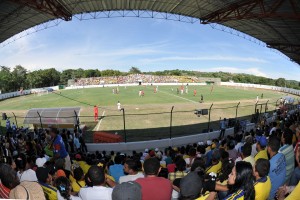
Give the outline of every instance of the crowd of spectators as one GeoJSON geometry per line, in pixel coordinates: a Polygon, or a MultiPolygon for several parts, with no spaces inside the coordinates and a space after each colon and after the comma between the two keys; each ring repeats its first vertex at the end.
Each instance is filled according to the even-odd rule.
{"type": "Polygon", "coordinates": [[[74,200],[81,199],[85,200],[102,199],[160,200],[179,199],[185,200],[194,199],[244,199],[249,200],[280,199],[300,199],[300,135],[299,112],[295,111],[291,114],[279,113],[271,124],[261,122],[256,129],[249,132],[239,132],[233,135],[224,136],[203,142],[200,137],[196,143],[178,147],[174,146],[163,149],[153,148],[138,152],[134,151],[129,155],[119,152],[88,152],[81,138],[80,131],[69,131],[52,128],[41,131],[36,130],[31,133],[21,129],[12,130],[8,127],[6,135],[1,137],[0,192],[0,198],[9,199],[44,199],[57,200],[70,199],[74,200]]]}
{"type": "Polygon", "coordinates": [[[123,76],[119,76],[101,77],[81,78],[75,80],[74,85],[75,86],[97,85],[114,84],[123,84],[140,83],[138,82],[145,83],[198,83],[200,82],[198,78],[197,77],[183,76],[159,76],[155,75],[135,74],[129,74],[131,75],[123,76]]]}

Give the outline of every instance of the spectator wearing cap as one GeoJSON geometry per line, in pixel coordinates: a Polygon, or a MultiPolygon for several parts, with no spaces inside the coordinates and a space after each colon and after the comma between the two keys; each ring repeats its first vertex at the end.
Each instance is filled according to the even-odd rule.
{"type": "Polygon", "coordinates": [[[268,159],[266,160],[270,159],[268,157],[266,146],[267,146],[267,140],[265,136],[257,136],[256,138],[257,142],[256,145],[256,149],[258,153],[256,154],[254,158],[255,160],[256,161],[261,158],[264,159],[268,159]]]}
{"type": "Polygon", "coordinates": [[[69,155],[67,151],[66,150],[65,145],[62,138],[58,133],[58,130],[55,128],[50,128],[50,133],[51,137],[53,140],[52,144],[53,148],[53,154],[55,159],[61,158],[65,160],[65,168],[66,170],[71,171],[71,163],[69,155]]]}
{"type": "Polygon", "coordinates": [[[79,197],[83,200],[111,200],[112,198],[112,193],[113,189],[108,187],[105,187],[106,181],[106,179],[104,171],[102,167],[99,167],[95,165],[91,166],[87,174],[87,178],[91,185],[91,187],[85,187],[80,189],[79,193],[79,197]]]}
{"type": "Polygon", "coordinates": [[[213,150],[212,155],[212,165],[206,169],[206,173],[208,174],[212,172],[217,173],[215,174],[219,174],[221,170],[222,166],[222,162],[220,160],[221,157],[220,152],[218,149],[214,149],[216,150],[213,150]]]}
{"type": "Polygon", "coordinates": [[[279,150],[278,152],[284,154],[286,162],[286,172],[285,183],[289,183],[292,173],[295,167],[295,156],[292,143],[293,136],[293,132],[289,129],[288,128],[284,130],[281,137],[281,142],[283,145],[279,150]]]}
{"type": "Polygon", "coordinates": [[[162,177],[158,177],[158,175],[161,169],[159,161],[155,158],[150,158],[146,160],[145,160],[143,168],[144,168],[145,178],[140,178],[136,179],[136,182],[140,184],[142,188],[142,200],[154,200],[152,199],[159,200],[164,200],[171,199],[172,190],[172,186],[169,180],[162,177]]]}
{"type": "Polygon", "coordinates": [[[133,181],[134,181],[138,178],[144,178],[144,174],[140,172],[139,171],[139,161],[131,159],[129,159],[125,161],[124,166],[124,172],[129,175],[122,176],[119,178],[119,182],[120,184],[124,182],[133,181]]]}
{"type": "Polygon", "coordinates": [[[115,186],[112,193],[112,200],[141,200],[142,198],[142,194],[141,187],[137,182],[129,181],[128,182],[124,182],[115,186]]]}
{"type": "Polygon", "coordinates": [[[37,175],[38,182],[41,186],[47,199],[52,200],[57,200],[57,189],[53,186],[52,185],[52,177],[50,173],[50,169],[48,168],[42,167],[38,167],[36,171],[36,175],[37,175]]]}
{"type": "Polygon", "coordinates": [[[271,136],[268,142],[267,151],[270,157],[270,170],[269,175],[271,182],[271,190],[269,199],[273,199],[275,196],[275,194],[279,187],[280,187],[284,184],[286,175],[286,163],[284,154],[278,152],[278,151],[280,147],[280,140],[275,136],[271,136]]]}
{"type": "Polygon", "coordinates": [[[251,164],[254,168],[255,162],[255,161],[253,157],[252,155],[251,157],[252,145],[249,143],[245,143],[242,149],[242,152],[241,156],[244,162],[245,161],[251,163],[251,164]]]}
{"type": "MultiPolygon", "coordinates": [[[[65,160],[60,158],[55,161],[55,166],[54,164],[55,168],[56,173],[55,171],[55,177],[61,177],[59,176],[69,177],[65,174],[67,173],[64,171],[65,164],[65,160]]],[[[69,171],[68,174],[69,175],[70,175],[69,171]]]]}
{"type": "Polygon", "coordinates": [[[256,181],[254,185],[255,191],[255,199],[258,200],[264,200],[268,199],[271,189],[271,182],[269,177],[268,176],[269,171],[270,169],[270,165],[269,160],[261,158],[257,159],[255,165],[253,172],[254,170],[255,181],[256,179],[256,181]]]}
{"type": "Polygon", "coordinates": [[[90,167],[90,165],[85,162],[87,161],[82,160],[82,156],[80,154],[76,154],[75,157],[75,162],[73,160],[73,163],[78,163],[78,164],[82,169],[85,175],[87,173],[90,167]]]}
{"type": "Polygon", "coordinates": [[[9,198],[9,194],[12,189],[16,187],[19,183],[19,180],[15,172],[8,164],[2,164],[4,163],[0,164],[0,198],[7,199],[9,198]]]}
{"type": "Polygon", "coordinates": [[[125,175],[123,169],[124,168],[122,164],[121,165],[122,160],[122,156],[118,155],[117,155],[114,160],[114,164],[109,167],[109,175],[111,175],[117,183],[118,181],[119,183],[119,179],[120,177],[125,175]]]}

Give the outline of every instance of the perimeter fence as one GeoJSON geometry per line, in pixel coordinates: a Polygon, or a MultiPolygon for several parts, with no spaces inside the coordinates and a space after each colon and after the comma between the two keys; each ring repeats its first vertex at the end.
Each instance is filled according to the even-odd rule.
{"type": "MultiPolygon", "coordinates": [[[[70,128],[79,127],[83,130],[86,142],[93,142],[93,133],[97,131],[101,131],[120,135],[124,142],[144,141],[170,138],[209,132],[220,130],[221,121],[226,117],[227,127],[235,127],[236,132],[245,128],[247,123],[253,122],[257,124],[267,122],[271,120],[274,112],[279,109],[284,109],[287,113],[291,110],[299,109],[297,104],[290,104],[282,105],[278,100],[275,102],[266,101],[261,103],[248,104],[238,102],[234,104],[217,105],[211,104],[200,104],[202,109],[188,109],[176,105],[167,107],[159,112],[151,112],[141,109],[138,110],[128,109],[100,111],[101,114],[95,122],[95,116],[90,115],[86,116],[82,116],[75,114],[72,116],[66,116],[58,118],[40,115],[35,116],[40,123],[34,125],[39,128],[47,128],[51,125],[44,122],[50,122],[60,128],[70,128]],[[61,125],[60,122],[73,120],[74,124],[69,127],[61,125]]],[[[16,127],[32,128],[33,124],[23,124],[27,117],[26,113],[20,114],[16,114],[12,112],[2,113],[2,120],[0,120],[0,132],[5,135],[6,129],[6,116],[10,121],[10,125],[15,124],[16,127]]]]}

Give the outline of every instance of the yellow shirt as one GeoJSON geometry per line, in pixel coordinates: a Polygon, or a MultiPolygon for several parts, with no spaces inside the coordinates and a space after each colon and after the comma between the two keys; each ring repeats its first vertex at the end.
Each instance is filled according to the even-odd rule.
{"type": "Polygon", "coordinates": [[[294,189],[287,198],[284,199],[286,200],[300,200],[300,182],[298,182],[298,183],[294,189]]]}
{"type": "Polygon", "coordinates": [[[78,193],[81,187],[85,187],[86,185],[85,181],[84,180],[76,181],[77,180],[73,178],[72,181],[70,178],[71,182],[71,185],[74,192],[78,193]]]}
{"type": "Polygon", "coordinates": [[[85,175],[87,173],[90,167],[90,165],[89,165],[84,161],[77,161],[77,162],[82,169],[85,175]]]}
{"type": "Polygon", "coordinates": [[[206,173],[209,174],[211,172],[213,172],[217,174],[220,173],[222,166],[222,164],[220,160],[217,164],[210,166],[212,167],[207,168],[206,173]]]}
{"type": "Polygon", "coordinates": [[[57,189],[54,187],[50,185],[42,183],[39,184],[42,186],[45,196],[47,196],[47,198],[45,199],[52,200],[57,200],[57,189]]]}
{"type": "Polygon", "coordinates": [[[243,161],[251,163],[251,164],[254,168],[255,162],[254,158],[250,155],[250,156],[247,157],[243,159],[243,161]]]}
{"type": "Polygon", "coordinates": [[[256,181],[255,185],[254,183],[255,195],[255,200],[264,200],[268,199],[271,189],[271,182],[269,177],[267,176],[268,177],[264,177],[256,181]]]}
{"type": "Polygon", "coordinates": [[[269,160],[267,153],[267,150],[265,149],[260,151],[255,155],[254,159],[255,159],[256,162],[259,158],[261,158],[269,160]]]}
{"type": "Polygon", "coordinates": [[[195,200],[207,200],[205,199],[209,196],[209,192],[208,192],[204,195],[202,195],[195,200]]]}

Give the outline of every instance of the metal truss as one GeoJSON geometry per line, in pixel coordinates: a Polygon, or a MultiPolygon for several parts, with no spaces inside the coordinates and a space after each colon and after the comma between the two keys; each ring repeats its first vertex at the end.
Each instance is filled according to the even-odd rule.
{"type": "Polygon", "coordinates": [[[202,24],[215,23],[221,23],[232,20],[251,19],[278,18],[291,19],[295,20],[300,21],[300,13],[297,9],[296,2],[295,0],[273,0],[271,5],[266,5],[264,0],[243,0],[236,3],[231,4],[214,12],[208,14],[208,15],[201,17],[200,21],[202,24]],[[291,8],[292,12],[283,12],[278,10],[284,2],[286,7],[288,3],[291,8]]]}
{"type": "Polygon", "coordinates": [[[64,19],[66,21],[70,21],[72,18],[72,13],[65,8],[58,0],[9,0],[20,5],[25,5],[31,8],[40,12],[49,14],[58,18],[64,19]]]}
{"type": "Polygon", "coordinates": [[[116,18],[127,17],[148,18],[161,19],[175,21],[183,22],[188,23],[192,23],[199,22],[199,19],[194,18],[186,16],[173,14],[167,13],[158,12],[146,10],[122,10],[118,11],[110,11],[96,12],[84,13],[76,15],[74,17],[81,21],[82,20],[98,19],[107,18],[116,18]]]}
{"type": "Polygon", "coordinates": [[[275,48],[281,51],[284,51],[288,53],[293,53],[300,54],[300,45],[285,44],[283,43],[269,43],[268,42],[267,47],[271,48],[275,48]]]}
{"type": "Polygon", "coordinates": [[[22,38],[37,32],[50,28],[57,26],[64,20],[60,19],[54,19],[56,20],[49,21],[47,22],[33,27],[21,32],[18,34],[10,38],[2,43],[0,43],[0,47],[4,47],[22,38]]]}
{"type": "MultiPolygon", "coordinates": [[[[97,12],[85,13],[72,16],[79,21],[95,19],[110,18],[132,17],[147,18],[162,19],[182,22],[194,24],[194,23],[199,22],[199,19],[189,17],[185,16],[172,14],[168,13],[160,13],[152,11],[127,11],[123,10],[125,11],[113,11],[97,12]]],[[[54,19],[56,20],[49,21],[45,23],[35,26],[20,33],[16,35],[1,43],[0,42],[0,47],[4,47],[14,42],[19,39],[37,32],[50,28],[57,26],[64,20],[60,19],[54,19]]]]}

